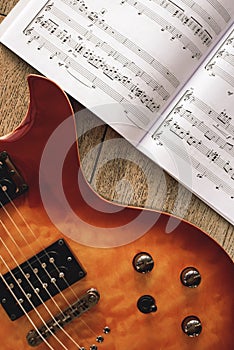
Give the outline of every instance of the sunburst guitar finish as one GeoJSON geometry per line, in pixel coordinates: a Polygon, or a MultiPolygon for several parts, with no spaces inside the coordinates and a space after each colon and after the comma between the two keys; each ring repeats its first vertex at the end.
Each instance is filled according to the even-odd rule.
{"type": "Polygon", "coordinates": [[[205,233],[189,223],[164,213],[137,208],[119,206],[100,198],[86,182],[80,169],[73,112],[67,97],[57,85],[45,78],[37,76],[29,76],[30,106],[24,121],[14,132],[0,140],[0,190],[1,194],[0,233],[0,270],[1,274],[0,293],[0,329],[1,349],[8,350],[52,349],[121,350],[233,350],[233,263],[223,249],[205,233]]]}

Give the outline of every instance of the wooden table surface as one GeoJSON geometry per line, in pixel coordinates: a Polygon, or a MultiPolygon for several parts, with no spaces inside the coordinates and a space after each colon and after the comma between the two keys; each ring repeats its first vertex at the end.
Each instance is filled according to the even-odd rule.
{"type": "MultiPolygon", "coordinates": [[[[135,149],[108,126],[102,123],[97,117],[87,112],[79,115],[79,147],[82,167],[86,178],[96,192],[107,199],[127,205],[140,206],[151,208],[171,213],[183,218],[204,230],[220,244],[233,259],[234,257],[234,227],[200,200],[180,185],[150,160],[135,149]]],[[[1,78],[0,85],[0,136],[9,132],[17,126],[25,115],[29,101],[28,89],[26,81],[28,74],[37,72],[11,52],[0,44],[0,74],[1,78]]],[[[17,0],[0,0],[0,20],[2,21],[17,2],[17,0]]],[[[77,110],[83,107],[73,101],[77,110]]]]}

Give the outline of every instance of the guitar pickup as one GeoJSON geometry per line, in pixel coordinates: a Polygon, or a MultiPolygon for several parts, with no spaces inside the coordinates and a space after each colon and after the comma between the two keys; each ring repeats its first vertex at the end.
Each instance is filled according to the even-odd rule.
{"type": "Polygon", "coordinates": [[[23,178],[18,171],[11,160],[7,152],[4,151],[0,153],[0,205],[3,206],[7,203],[19,196],[23,193],[28,189],[28,187],[23,178]]]}
{"type": "Polygon", "coordinates": [[[16,320],[49,299],[78,281],[85,277],[86,272],[75,257],[66,243],[63,239],[60,239],[17,267],[3,275],[0,279],[0,301],[4,309],[12,321],[16,320]]]}

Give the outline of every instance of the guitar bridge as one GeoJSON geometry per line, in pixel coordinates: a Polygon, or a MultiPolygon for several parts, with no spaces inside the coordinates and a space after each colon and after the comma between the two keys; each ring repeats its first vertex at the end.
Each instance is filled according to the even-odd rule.
{"type": "Polygon", "coordinates": [[[92,308],[99,302],[100,296],[97,290],[92,288],[82,295],[81,295],[77,301],[62,312],[58,314],[39,329],[37,330],[31,330],[27,335],[27,341],[30,346],[35,347],[39,345],[46,339],[58,332],[75,319],[80,317],[83,314],[88,311],[92,308]]]}
{"type": "Polygon", "coordinates": [[[7,152],[4,151],[0,153],[0,205],[3,206],[7,203],[19,196],[27,190],[28,188],[27,184],[25,183],[23,178],[18,171],[12,162],[7,152]]]}

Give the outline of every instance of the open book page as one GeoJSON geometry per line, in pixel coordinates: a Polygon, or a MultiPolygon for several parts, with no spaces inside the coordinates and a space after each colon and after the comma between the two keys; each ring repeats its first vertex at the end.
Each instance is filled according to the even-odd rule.
{"type": "Polygon", "coordinates": [[[87,0],[21,0],[0,27],[0,38],[3,43],[42,73],[55,81],[68,93],[82,103],[134,144],[140,140],[159,117],[167,105],[172,101],[176,94],[228,28],[233,17],[233,0],[130,0],[101,0],[97,1],[87,0]]]}
{"type": "Polygon", "coordinates": [[[151,131],[141,143],[140,149],[148,155],[185,185],[233,224],[234,224],[234,214],[233,210],[234,204],[234,24],[221,43],[219,49],[211,53],[200,70],[194,76],[181,92],[172,109],[165,114],[165,118],[161,126],[151,131]]]}

